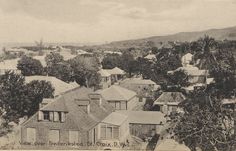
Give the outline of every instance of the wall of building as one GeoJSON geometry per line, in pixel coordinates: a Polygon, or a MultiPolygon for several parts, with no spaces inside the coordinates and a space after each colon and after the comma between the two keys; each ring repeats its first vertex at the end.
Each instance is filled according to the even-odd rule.
{"type": "Polygon", "coordinates": [[[137,105],[139,100],[137,96],[136,96],[132,98],[127,102],[127,110],[131,110],[137,105]]]}

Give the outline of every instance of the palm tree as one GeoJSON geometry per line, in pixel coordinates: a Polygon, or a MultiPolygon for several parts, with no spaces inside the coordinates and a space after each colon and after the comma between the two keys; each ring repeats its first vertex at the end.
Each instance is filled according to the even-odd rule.
{"type": "Polygon", "coordinates": [[[200,59],[200,63],[199,61],[198,66],[200,69],[211,69],[216,62],[215,51],[215,49],[217,45],[217,43],[214,38],[210,37],[207,35],[205,35],[205,36],[201,38],[197,41],[198,47],[201,50],[196,51],[194,56],[195,58],[195,60],[200,59]]]}

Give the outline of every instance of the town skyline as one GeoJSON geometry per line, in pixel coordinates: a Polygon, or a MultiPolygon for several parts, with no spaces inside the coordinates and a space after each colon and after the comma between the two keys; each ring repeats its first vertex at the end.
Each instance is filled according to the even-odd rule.
{"type": "Polygon", "coordinates": [[[236,25],[235,16],[236,18],[235,8],[236,4],[234,0],[227,0],[226,2],[221,0],[200,0],[202,1],[192,0],[188,1],[184,0],[172,0],[166,1],[160,0],[156,1],[150,0],[148,2],[141,0],[135,1],[123,1],[115,0],[109,1],[103,0],[83,1],[85,0],[77,1],[72,0],[68,1],[40,1],[36,0],[32,1],[25,0],[21,1],[9,0],[11,1],[1,0],[0,3],[0,16],[1,20],[0,27],[0,43],[32,43],[36,40],[43,38],[45,42],[86,43],[104,43],[114,41],[143,38],[153,36],[158,36],[174,34],[180,32],[202,31],[202,30],[223,28],[236,25]]]}

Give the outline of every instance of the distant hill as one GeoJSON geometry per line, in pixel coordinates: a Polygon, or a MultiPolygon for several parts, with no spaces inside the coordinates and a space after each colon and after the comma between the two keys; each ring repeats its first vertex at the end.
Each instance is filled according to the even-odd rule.
{"type": "Polygon", "coordinates": [[[147,46],[147,44],[151,42],[155,46],[159,47],[164,44],[168,43],[168,41],[176,41],[181,42],[188,41],[188,42],[196,40],[205,35],[208,35],[216,39],[217,40],[222,40],[226,39],[231,40],[236,40],[236,26],[227,28],[219,29],[211,29],[203,31],[193,32],[181,32],[176,34],[163,36],[155,36],[141,39],[129,40],[112,42],[110,43],[101,45],[93,46],[93,48],[108,49],[123,49],[132,47],[141,48],[147,46]]]}

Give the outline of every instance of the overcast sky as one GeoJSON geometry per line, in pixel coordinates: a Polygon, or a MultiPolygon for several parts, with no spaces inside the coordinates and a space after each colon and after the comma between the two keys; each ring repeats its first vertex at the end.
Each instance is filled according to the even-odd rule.
{"type": "Polygon", "coordinates": [[[0,43],[7,42],[33,42],[42,38],[47,42],[80,42],[84,43],[91,42],[105,42],[129,39],[143,38],[150,36],[163,35],[185,31],[194,31],[212,28],[218,28],[234,26],[236,25],[236,0],[0,0],[0,43]]]}

